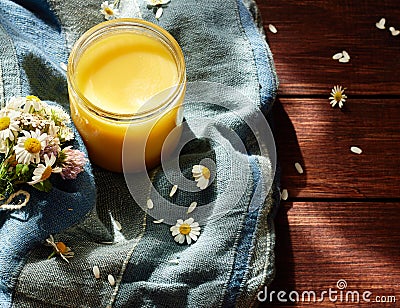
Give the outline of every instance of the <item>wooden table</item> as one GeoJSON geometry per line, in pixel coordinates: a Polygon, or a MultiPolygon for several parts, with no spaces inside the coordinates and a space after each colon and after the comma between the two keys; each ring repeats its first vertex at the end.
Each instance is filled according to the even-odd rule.
{"type": "Polygon", "coordinates": [[[391,35],[389,27],[400,29],[400,1],[355,0],[339,1],[257,0],[280,81],[280,88],[274,110],[276,129],[275,137],[282,170],[281,186],[289,191],[289,199],[282,203],[276,219],[276,277],[268,292],[275,291],[272,302],[268,299],[262,306],[269,307],[273,306],[348,307],[397,307],[393,297],[400,303],[400,71],[400,36],[391,35]],[[343,298],[334,302],[326,295],[321,303],[308,303],[306,294],[303,303],[301,296],[303,291],[315,291],[319,300],[322,291],[330,289],[343,292],[343,298]],[[343,109],[330,107],[328,98],[334,85],[346,86],[347,100],[343,109]],[[350,54],[350,62],[344,63],[331,59],[333,55],[344,50],[350,54]],[[293,303],[287,296],[292,290],[300,294],[300,300],[293,303]],[[382,17],[386,17],[386,29],[380,30],[375,25],[382,17]],[[354,303],[348,291],[360,294],[360,303],[354,303]],[[359,155],[350,152],[350,146],[357,146],[364,151],[359,155]],[[306,171],[299,175],[294,166],[298,161],[306,171]],[[348,287],[339,289],[336,283],[344,279],[348,287]],[[286,291],[280,295],[289,301],[284,303],[276,297],[278,291],[286,291]],[[275,34],[269,31],[268,24],[273,24],[279,31],[275,34]],[[366,297],[369,303],[361,298],[367,290],[366,297]],[[388,303],[378,303],[379,299],[388,303]]]}

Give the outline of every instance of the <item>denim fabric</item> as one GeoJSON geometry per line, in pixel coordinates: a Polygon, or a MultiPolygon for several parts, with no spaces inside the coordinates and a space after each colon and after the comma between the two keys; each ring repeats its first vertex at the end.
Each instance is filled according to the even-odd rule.
{"type": "MultiPolygon", "coordinates": [[[[189,126],[194,127],[199,116],[213,118],[218,125],[209,128],[211,135],[220,137],[224,129],[233,131],[245,141],[248,153],[226,152],[224,148],[207,140],[198,139],[182,151],[180,159],[181,172],[191,179],[191,167],[205,157],[216,161],[217,177],[207,190],[191,195],[179,190],[174,198],[175,204],[188,205],[195,198],[200,204],[215,201],[214,206],[197,242],[191,245],[176,245],[167,224],[154,224],[152,218],[138,206],[130,194],[123,175],[105,171],[90,164],[77,180],[65,183],[60,181],[49,195],[31,191],[32,201],[20,212],[0,212],[0,307],[238,307],[255,306],[256,291],[264,284],[270,283],[273,277],[274,239],[272,212],[278,203],[279,195],[276,181],[271,191],[266,191],[259,184],[262,178],[271,175],[271,157],[258,156],[255,144],[246,127],[223,110],[218,110],[207,104],[199,105],[187,104],[184,116],[189,126]],[[75,256],[68,264],[58,258],[46,259],[52,249],[41,244],[50,233],[73,249],[75,256]],[[228,179],[245,188],[245,193],[238,197],[234,190],[226,191],[228,179]],[[95,279],[92,270],[94,264],[100,267],[101,279],[95,279]],[[110,273],[118,282],[112,288],[107,279],[110,273]],[[121,224],[122,229],[117,228],[116,220],[121,224]],[[235,165],[235,172],[229,167],[235,165]]],[[[251,0],[229,0],[224,2],[199,0],[172,0],[158,22],[144,0],[120,0],[121,16],[142,18],[162,25],[176,38],[183,50],[187,66],[188,81],[218,82],[232,87],[247,96],[252,105],[268,113],[272,105],[278,85],[271,54],[264,39],[256,6],[251,0]]],[[[54,0],[22,1],[0,0],[0,37],[3,42],[0,47],[0,99],[18,95],[32,94],[68,107],[65,73],[60,69],[59,62],[66,62],[68,52],[77,38],[87,29],[103,20],[99,12],[101,1],[54,0]]],[[[150,171],[153,184],[163,196],[168,197],[171,185],[160,167],[150,171]]],[[[240,107],[241,115],[252,118],[244,101],[235,101],[235,97],[226,97],[240,107]]],[[[80,137],[75,140],[75,147],[85,150],[80,137]]],[[[148,188],[143,187],[143,193],[147,194],[148,188]]]]}

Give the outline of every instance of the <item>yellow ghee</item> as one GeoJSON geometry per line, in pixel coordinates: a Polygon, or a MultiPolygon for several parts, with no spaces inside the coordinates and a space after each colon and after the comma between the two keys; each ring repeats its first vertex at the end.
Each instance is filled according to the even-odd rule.
{"type": "Polygon", "coordinates": [[[127,164],[124,157],[124,171],[143,171],[143,167],[152,168],[160,162],[161,150],[171,152],[179,139],[179,133],[175,132],[173,142],[166,149],[162,149],[164,141],[170,132],[182,122],[181,108],[185,89],[185,66],[182,52],[175,40],[164,29],[145,21],[133,19],[120,19],[100,24],[87,32],[76,44],[71,53],[68,66],[68,74],[71,116],[87,147],[90,159],[96,164],[109,170],[119,172],[123,170],[122,160],[123,144],[128,144],[130,151],[127,164]]]}

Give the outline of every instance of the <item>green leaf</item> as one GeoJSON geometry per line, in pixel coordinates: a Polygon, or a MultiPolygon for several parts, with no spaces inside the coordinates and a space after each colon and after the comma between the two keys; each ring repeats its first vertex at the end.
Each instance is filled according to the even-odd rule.
{"type": "Polygon", "coordinates": [[[24,164],[17,164],[15,168],[15,173],[18,175],[22,170],[24,166],[24,164]]]}
{"type": "Polygon", "coordinates": [[[36,184],[32,186],[40,191],[48,192],[52,189],[52,185],[49,179],[46,180],[42,182],[36,183],[36,184]]]}
{"type": "Polygon", "coordinates": [[[27,174],[29,171],[29,166],[27,165],[23,165],[22,170],[23,171],[21,171],[23,175],[27,174]]]}

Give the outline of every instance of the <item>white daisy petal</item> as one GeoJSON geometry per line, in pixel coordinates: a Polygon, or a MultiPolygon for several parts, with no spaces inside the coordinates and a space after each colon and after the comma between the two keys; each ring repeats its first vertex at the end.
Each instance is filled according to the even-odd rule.
{"type": "Polygon", "coordinates": [[[162,16],[163,12],[163,8],[161,7],[159,7],[156,12],[155,17],[157,19],[158,19],[162,16]]]}
{"type": "Polygon", "coordinates": [[[203,177],[202,177],[198,179],[196,179],[197,183],[197,185],[196,186],[200,188],[201,190],[205,190],[203,189],[207,188],[208,184],[209,184],[209,180],[203,177]]]}
{"type": "Polygon", "coordinates": [[[299,164],[301,163],[296,162],[295,164],[295,168],[299,174],[303,174],[304,171],[301,165],[299,164]]]}
{"type": "Polygon", "coordinates": [[[343,57],[343,54],[341,53],[337,53],[335,54],[331,57],[335,60],[337,60],[343,57]]]}
{"type": "Polygon", "coordinates": [[[191,233],[198,236],[200,235],[200,231],[193,231],[193,229],[191,233]]]}
{"type": "Polygon", "coordinates": [[[170,192],[169,196],[172,197],[176,192],[178,188],[178,185],[173,185],[173,186],[170,192]]]}
{"type": "Polygon", "coordinates": [[[178,230],[176,230],[172,231],[172,236],[176,236],[176,235],[180,234],[179,228],[178,230]]]}
{"type": "Polygon", "coordinates": [[[184,224],[188,224],[191,225],[194,221],[194,219],[193,218],[189,218],[185,220],[184,223],[184,224]]]}
{"type": "Polygon", "coordinates": [[[190,234],[189,232],[189,237],[195,241],[197,241],[198,238],[197,235],[193,234],[193,232],[191,232],[190,234]]]}
{"type": "Polygon", "coordinates": [[[192,240],[190,236],[188,235],[185,236],[185,237],[188,244],[191,244],[192,240]]]}
{"type": "Polygon", "coordinates": [[[188,214],[194,211],[194,210],[197,206],[197,202],[192,202],[189,206],[187,210],[187,214],[188,214]]]}
{"type": "Polygon", "coordinates": [[[178,237],[178,242],[181,244],[183,244],[185,240],[185,235],[181,234],[179,234],[178,237]]]}
{"type": "Polygon", "coordinates": [[[179,226],[175,225],[171,227],[170,226],[170,231],[173,232],[178,231],[179,233],[179,226]]]}
{"type": "Polygon", "coordinates": [[[113,275],[109,274],[108,276],[108,280],[110,285],[113,286],[115,285],[115,279],[113,275]]]}
{"type": "Polygon", "coordinates": [[[288,199],[289,196],[288,191],[287,189],[283,189],[281,193],[281,200],[285,200],[284,201],[288,199]]]}
{"type": "Polygon", "coordinates": [[[376,27],[379,29],[385,29],[385,22],[386,22],[385,18],[381,18],[379,21],[379,22],[376,23],[376,27]]]}
{"type": "Polygon", "coordinates": [[[272,24],[268,24],[270,25],[268,27],[271,32],[275,34],[276,33],[278,32],[277,28],[272,24]]]}
{"type": "Polygon", "coordinates": [[[98,266],[93,266],[93,273],[96,279],[99,279],[100,277],[100,271],[98,266]]]}
{"type": "Polygon", "coordinates": [[[356,146],[353,146],[350,148],[351,152],[352,152],[356,154],[362,154],[362,149],[356,146]]]}
{"type": "Polygon", "coordinates": [[[66,73],[67,69],[67,65],[63,62],[60,62],[60,66],[62,70],[63,69],[66,73]]]}
{"type": "Polygon", "coordinates": [[[350,56],[347,51],[344,50],[342,51],[343,57],[350,59],[350,56]]]}
{"type": "Polygon", "coordinates": [[[147,202],[147,208],[149,209],[153,209],[154,205],[153,201],[150,199],[148,199],[147,202]]]}

